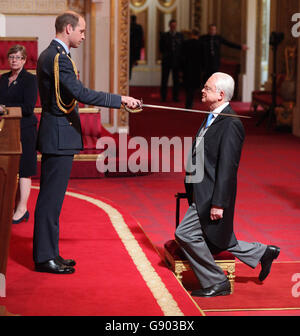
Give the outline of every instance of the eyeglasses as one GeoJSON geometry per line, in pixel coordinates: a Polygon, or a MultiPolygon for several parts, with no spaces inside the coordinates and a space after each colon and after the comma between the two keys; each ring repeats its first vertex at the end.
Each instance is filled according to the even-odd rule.
{"type": "Polygon", "coordinates": [[[212,88],[206,85],[203,87],[203,91],[204,90],[207,92],[219,92],[219,89],[215,89],[215,90],[212,88]]]}
{"type": "Polygon", "coordinates": [[[209,92],[213,91],[213,89],[206,85],[202,88],[206,91],[209,92]]]}
{"type": "Polygon", "coordinates": [[[17,56],[9,55],[8,58],[10,60],[14,60],[15,59],[19,61],[20,60],[24,58],[21,56],[17,56]]]}

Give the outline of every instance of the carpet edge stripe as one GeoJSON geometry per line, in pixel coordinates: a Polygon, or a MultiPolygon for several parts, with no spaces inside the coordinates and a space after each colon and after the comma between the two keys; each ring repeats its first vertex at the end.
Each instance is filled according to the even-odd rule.
{"type": "Polygon", "coordinates": [[[112,224],[119,236],[126,249],[134,263],[150,290],[163,312],[167,316],[184,316],[177,303],[160,278],[142,250],[139,244],[134,237],[125,222],[122,215],[113,207],[99,200],[83,194],[67,191],[66,195],[72,196],[89,202],[97,206],[106,212],[111,220],[112,224]]]}
{"type": "MultiPolygon", "coordinates": [[[[189,297],[192,302],[195,306],[197,310],[201,313],[202,317],[203,316],[207,315],[205,313],[193,298],[183,285],[181,281],[177,278],[175,274],[172,271],[173,276],[178,283],[183,289],[189,297]]],[[[162,261],[164,262],[164,260],[161,254],[155,245],[147,234],[144,230],[142,226],[138,220],[136,220],[137,223],[144,234],[162,261]]]]}

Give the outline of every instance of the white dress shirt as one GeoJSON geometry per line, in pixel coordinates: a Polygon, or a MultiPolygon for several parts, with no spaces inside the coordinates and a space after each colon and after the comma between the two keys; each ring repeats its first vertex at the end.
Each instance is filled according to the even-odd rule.
{"type": "Polygon", "coordinates": [[[212,124],[220,112],[221,113],[229,104],[229,102],[225,102],[225,103],[219,106],[219,107],[212,111],[210,112],[214,114],[214,116],[211,121],[209,126],[208,127],[212,124]]]}

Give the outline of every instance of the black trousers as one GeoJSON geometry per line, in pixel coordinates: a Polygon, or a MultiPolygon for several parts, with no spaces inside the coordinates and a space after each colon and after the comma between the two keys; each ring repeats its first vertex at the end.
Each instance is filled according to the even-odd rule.
{"type": "Polygon", "coordinates": [[[73,155],[64,155],[42,154],[41,168],[40,189],[35,209],[34,226],[33,249],[33,258],[35,263],[41,263],[59,256],[59,218],[63,202],[69,179],[72,167],[73,155]]]}
{"type": "Polygon", "coordinates": [[[173,100],[177,101],[179,98],[179,88],[180,90],[179,74],[180,70],[179,67],[172,66],[172,65],[168,63],[164,63],[162,64],[161,83],[161,98],[164,102],[165,101],[167,97],[168,81],[170,72],[172,71],[173,87],[172,92],[173,100]]]}

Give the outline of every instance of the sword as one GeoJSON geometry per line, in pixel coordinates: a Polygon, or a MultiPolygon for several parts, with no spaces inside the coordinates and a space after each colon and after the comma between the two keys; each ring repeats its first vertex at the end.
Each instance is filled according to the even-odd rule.
{"type": "MultiPolygon", "coordinates": [[[[186,112],[190,112],[204,114],[209,114],[212,112],[207,111],[191,109],[182,108],[178,107],[165,106],[157,105],[143,104],[134,109],[131,109],[124,105],[125,110],[128,112],[133,113],[138,113],[142,111],[144,107],[149,108],[162,109],[169,110],[173,110],[186,112]]],[[[247,118],[248,119],[252,117],[248,116],[240,115],[235,114],[223,113],[222,112],[217,114],[231,117],[243,118],[247,118]]]]}

